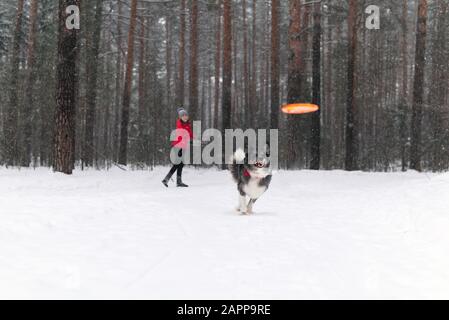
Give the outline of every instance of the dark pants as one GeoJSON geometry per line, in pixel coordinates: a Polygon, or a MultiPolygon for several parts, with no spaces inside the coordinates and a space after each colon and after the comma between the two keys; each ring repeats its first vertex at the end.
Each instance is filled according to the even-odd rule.
{"type": "MultiPolygon", "coordinates": [[[[182,180],[182,173],[184,166],[184,164],[182,160],[180,160],[182,161],[178,164],[173,165],[173,166],[167,175],[165,179],[167,182],[172,177],[175,172],[177,173],[177,180],[180,181],[182,180]]],[[[183,155],[183,153],[182,148],[181,150],[180,148],[178,155],[181,159],[183,155]]]]}

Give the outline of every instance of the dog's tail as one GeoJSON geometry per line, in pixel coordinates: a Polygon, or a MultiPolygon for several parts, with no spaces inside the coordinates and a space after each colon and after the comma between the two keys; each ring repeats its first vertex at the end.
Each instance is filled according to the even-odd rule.
{"type": "Polygon", "coordinates": [[[241,149],[239,149],[233,154],[231,163],[229,166],[229,171],[230,171],[233,178],[236,182],[238,182],[244,168],[243,161],[245,160],[246,156],[245,152],[241,149]]]}

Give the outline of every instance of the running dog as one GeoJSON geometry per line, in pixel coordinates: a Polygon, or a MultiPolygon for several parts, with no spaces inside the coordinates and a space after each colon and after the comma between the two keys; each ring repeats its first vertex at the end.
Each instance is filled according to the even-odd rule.
{"type": "Polygon", "coordinates": [[[234,154],[232,158],[232,163],[228,166],[234,180],[237,184],[239,195],[239,204],[237,211],[248,215],[253,213],[253,205],[268,189],[272,178],[272,174],[270,166],[269,155],[269,151],[267,147],[267,152],[261,157],[256,157],[257,159],[253,164],[249,163],[247,153],[241,149],[238,149],[234,154]]]}

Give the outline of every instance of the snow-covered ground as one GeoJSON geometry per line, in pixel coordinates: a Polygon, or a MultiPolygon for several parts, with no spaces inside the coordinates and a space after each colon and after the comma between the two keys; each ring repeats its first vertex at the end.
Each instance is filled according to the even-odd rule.
{"type": "Polygon", "coordinates": [[[241,216],[234,211],[237,201],[237,192],[227,172],[186,168],[185,181],[192,186],[188,189],[164,188],[160,182],[167,169],[162,168],[151,172],[123,172],[119,170],[78,172],[69,178],[45,169],[31,170],[14,170],[0,169],[0,298],[62,298],[213,299],[282,299],[449,298],[449,174],[440,175],[411,173],[380,174],[335,172],[280,172],[275,175],[271,188],[255,206],[255,216],[241,216]]]}

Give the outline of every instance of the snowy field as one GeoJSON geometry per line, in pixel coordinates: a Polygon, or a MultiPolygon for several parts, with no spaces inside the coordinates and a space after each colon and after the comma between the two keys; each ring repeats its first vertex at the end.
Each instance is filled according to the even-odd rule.
{"type": "Polygon", "coordinates": [[[350,299],[449,298],[449,175],[406,173],[379,174],[335,172],[281,172],[275,175],[271,188],[255,206],[255,216],[241,216],[234,211],[237,201],[237,192],[227,172],[186,169],[185,181],[192,186],[188,189],[164,188],[160,182],[167,169],[158,169],[152,172],[123,172],[119,170],[78,172],[69,178],[45,169],[31,170],[0,170],[0,298],[70,298],[205,299],[350,299]]]}

